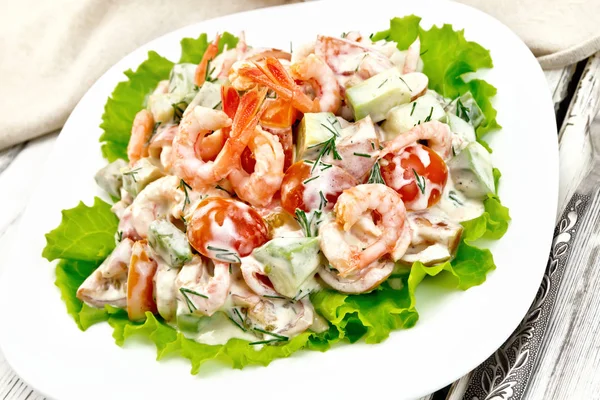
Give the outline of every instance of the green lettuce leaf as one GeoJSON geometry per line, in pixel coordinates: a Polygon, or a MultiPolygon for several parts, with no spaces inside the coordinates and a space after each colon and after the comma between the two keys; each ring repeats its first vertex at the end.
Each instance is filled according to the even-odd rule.
{"type": "Polygon", "coordinates": [[[434,26],[427,31],[419,25],[422,18],[412,15],[401,18],[393,18],[390,22],[390,28],[373,35],[372,41],[385,40],[397,42],[399,50],[406,50],[413,41],[419,36],[421,41],[421,56],[424,66],[423,73],[429,77],[429,87],[446,97],[455,98],[470,90],[486,118],[485,122],[477,128],[476,133],[480,140],[485,133],[501,128],[496,119],[496,111],[491,103],[491,99],[496,93],[496,88],[481,79],[474,79],[467,82],[463,78],[464,74],[474,72],[480,69],[493,67],[490,52],[478,44],[465,39],[463,30],[454,31],[451,25],[446,24],[441,27],[434,26]]]}
{"type": "Polygon", "coordinates": [[[43,251],[42,256],[49,260],[62,259],[92,262],[98,262],[103,260],[111,253],[115,246],[115,240],[114,236],[118,225],[118,218],[110,211],[111,205],[96,197],[93,206],[89,207],[82,202],[73,209],[63,210],[61,223],[57,228],[45,235],[47,244],[43,251]]]}
{"type": "Polygon", "coordinates": [[[129,80],[119,83],[106,103],[100,127],[105,131],[100,138],[103,156],[110,162],[120,158],[128,161],[127,147],[134,118],[137,112],[141,110],[146,98],[154,89],[160,81],[168,78],[174,63],[150,50],[147,60],[140,64],[136,71],[128,70],[124,73],[129,80]]]}

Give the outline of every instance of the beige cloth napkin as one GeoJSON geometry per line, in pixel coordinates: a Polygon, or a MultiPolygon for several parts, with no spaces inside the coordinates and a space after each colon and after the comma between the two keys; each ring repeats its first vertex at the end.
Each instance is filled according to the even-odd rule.
{"type": "MultiPolygon", "coordinates": [[[[0,111],[0,149],[25,141],[60,128],[76,103],[97,78],[113,64],[129,52],[152,39],[177,28],[209,18],[245,10],[301,1],[297,0],[82,0],[0,0],[0,93],[2,100],[0,111]]],[[[518,33],[530,47],[545,68],[555,68],[574,63],[600,50],[600,0],[459,0],[494,15],[518,33]]]]}

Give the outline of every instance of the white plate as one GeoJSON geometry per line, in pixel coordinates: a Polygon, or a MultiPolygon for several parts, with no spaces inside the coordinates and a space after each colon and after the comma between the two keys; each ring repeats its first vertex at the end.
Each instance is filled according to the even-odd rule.
{"type": "Polygon", "coordinates": [[[11,263],[6,266],[0,285],[1,315],[0,342],[6,358],[19,375],[39,391],[57,400],[146,398],[153,399],[223,396],[228,398],[263,399],[277,396],[292,399],[318,394],[320,389],[343,399],[388,398],[412,398],[432,392],[467,373],[501,345],[522,318],[535,295],[545,267],[556,213],[558,173],[557,140],[553,109],[545,78],[534,57],[513,32],[491,17],[461,4],[440,1],[386,2],[372,0],[355,2],[314,2],[253,11],[203,22],[172,32],[132,52],[103,75],[81,100],[65,125],[44,173],[41,185],[22,220],[11,263]],[[500,194],[504,204],[510,207],[513,222],[505,238],[491,245],[498,269],[490,274],[486,283],[466,291],[442,291],[423,284],[417,292],[420,320],[414,329],[395,332],[380,345],[359,344],[339,346],[325,353],[301,352],[288,359],[277,360],[269,366],[238,370],[202,368],[200,376],[190,376],[188,360],[176,359],[156,362],[153,345],[127,342],[125,349],[115,346],[108,324],[97,325],[81,333],[69,316],[54,284],[54,267],[39,256],[45,244],[44,234],[59,224],[61,209],[74,207],[82,198],[88,205],[98,193],[92,176],[104,164],[98,142],[103,105],[126,69],[136,67],[151,49],[175,61],[179,57],[179,39],[208,32],[245,30],[250,44],[288,48],[291,39],[294,43],[310,40],[317,32],[336,35],[355,28],[367,33],[387,29],[389,18],[414,13],[423,17],[422,25],[450,23],[457,29],[465,29],[466,37],[491,50],[495,68],[480,75],[497,87],[498,93],[494,101],[503,130],[489,136],[495,165],[503,172],[500,194]]]}

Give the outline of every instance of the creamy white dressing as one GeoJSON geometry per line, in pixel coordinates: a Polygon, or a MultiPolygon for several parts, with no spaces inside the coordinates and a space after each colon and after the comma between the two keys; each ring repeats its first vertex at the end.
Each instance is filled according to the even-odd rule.
{"type": "Polygon", "coordinates": [[[175,286],[175,280],[180,269],[170,267],[164,260],[157,258],[158,266],[156,274],[154,278],[154,296],[156,301],[159,314],[167,321],[173,319],[177,311],[177,290],[175,286]]]}
{"type": "MultiPolygon", "coordinates": [[[[236,338],[252,342],[258,340],[255,335],[247,331],[245,332],[236,325],[222,312],[218,312],[212,316],[203,318],[200,321],[200,327],[199,332],[195,333],[186,331],[182,331],[187,338],[192,339],[200,343],[211,345],[220,345],[225,344],[231,339],[236,338]]],[[[176,329],[177,325],[173,325],[176,329]]]]}
{"type": "Polygon", "coordinates": [[[449,171],[448,181],[447,182],[439,202],[431,208],[432,212],[439,211],[446,215],[450,221],[461,222],[475,218],[484,213],[484,205],[482,200],[468,198],[460,191],[454,185],[452,176],[449,171]]]}

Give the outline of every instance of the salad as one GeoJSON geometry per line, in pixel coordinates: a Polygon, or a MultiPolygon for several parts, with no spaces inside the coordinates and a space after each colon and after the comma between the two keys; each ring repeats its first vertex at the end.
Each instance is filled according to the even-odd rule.
{"type": "Polygon", "coordinates": [[[424,31],[417,16],[392,19],[390,29],[369,36],[353,31],[335,37],[318,35],[313,41],[284,50],[249,46],[244,37],[223,33],[209,43],[205,34],[196,39],[183,39],[181,60],[176,64],[152,52],[136,72],[126,71],[129,80],[118,85],[106,106],[103,121],[102,151],[109,163],[94,176],[98,185],[113,201],[96,200],[92,207],[82,204],[64,212],[61,225],[48,234],[44,257],[61,260],[56,267],[56,282],[71,314],[82,330],[104,320],[113,326],[118,345],[133,334],[145,335],[156,344],[160,357],[175,352],[191,360],[194,374],[206,360],[219,359],[239,368],[249,364],[264,364],[302,349],[325,351],[337,341],[379,343],[393,331],[416,324],[415,288],[427,276],[446,275],[459,290],[483,283],[487,273],[495,267],[491,253],[473,244],[478,238],[499,239],[508,229],[509,214],[496,195],[500,172],[494,168],[484,134],[499,127],[490,100],[496,90],[484,80],[462,80],[462,74],[493,66],[488,51],[446,25],[424,31]]]}

